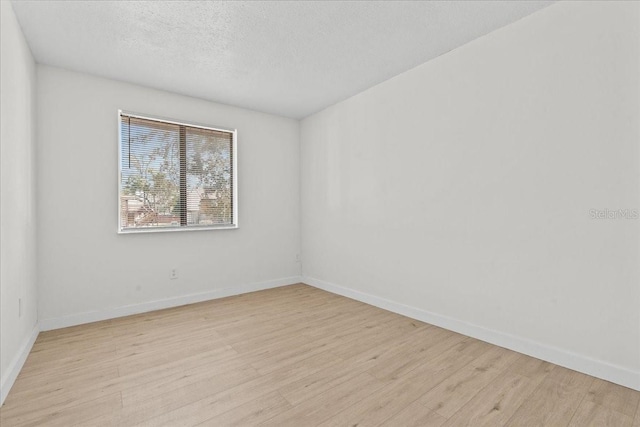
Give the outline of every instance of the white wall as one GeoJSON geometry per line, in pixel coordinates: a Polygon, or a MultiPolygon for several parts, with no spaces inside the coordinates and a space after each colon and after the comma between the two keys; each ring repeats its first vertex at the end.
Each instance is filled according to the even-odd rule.
{"type": "Polygon", "coordinates": [[[640,4],[633,2],[565,2],[553,5],[307,118],[301,124],[303,274],[310,283],[386,306],[411,312],[456,329],[640,389],[640,326],[639,220],[591,220],[589,209],[639,209],[639,94],[640,4]]]}
{"type": "Polygon", "coordinates": [[[0,156],[1,160],[0,197],[0,233],[2,237],[0,247],[0,404],[6,395],[24,361],[24,350],[29,350],[37,319],[37,310],[35,242],[36,235],[35,206],[35,122],[36,66],[14,15],[10,2],[2,1],[0,5],[1,30],[0,87],[1,96],[0,115],[0,156]],[[19,299],[23,307],[19,311],[19,299]]]}
{"type": "Polygon", "coordinates": [[[213,103],[165,92],[39,65],[38,70],[38,170],[39,199],[37,215],[39,228],[38,266],[39,270],[40,321],[45,329],[145,310],[267,286],[296,282],[299,278],[301,265],[295,261],[300,246],[299,223],[299,124],[294,120],[213,103]],[[118,192],[118,109],[193,122],[238,129],[239,228],[234,230],[198,231],[117,235],[118,192]],[[170,281],[171,268],[178,268],[179,279],[170,281]],[[198,297],[182,298],[193,294],[202,294],[198,297]],[[152,303],[169,298],[167,303],[152,303]]]}

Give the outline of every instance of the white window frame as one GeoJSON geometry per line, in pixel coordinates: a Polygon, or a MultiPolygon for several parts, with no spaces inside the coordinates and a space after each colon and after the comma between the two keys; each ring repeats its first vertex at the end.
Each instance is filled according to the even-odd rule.
{"type": "Polygon", "coordinates": [[[237,129],[229,129],[221,127],[207,125],[190,122],[186,122],[163,117],[141,114],[119,109],[117,114],[118,126],[118,197],[117,205],[118,211],[118,234],[127,234],[171,232],[215,230],[238,229],[238,161],[237,138],[237,129]],[[220,225],[198,225],[151,227],[127,228],[122,228],[121,208],[122,192],[122,128],[121,115],[143,119],[158,121],[176,125],[180,125],[210,130],[226,132],[232,134],[232,179],[233,186],[232,197],[232,224],[220,225]]]}

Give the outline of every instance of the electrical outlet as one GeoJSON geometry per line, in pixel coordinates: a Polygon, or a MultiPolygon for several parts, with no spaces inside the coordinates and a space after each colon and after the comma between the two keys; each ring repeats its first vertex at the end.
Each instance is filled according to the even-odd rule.
{"type": "Polygon", "coordinates": [[[178,279],[178,270],[176,268],[172,268],[174,269],[171,269],[170,278],[171,280],[178,279]]]}
{"type": "Polygon", "coordinates": [[[22,317],[22,299],[20,298],[18,298],[18,312],[19,318],[22,317]]]}
{"type": "Polygon", "coordinates": [[[295,261],[298,263],[302,262],[301,261],[301,256],[298,252],[295,257],[295,261]]]}

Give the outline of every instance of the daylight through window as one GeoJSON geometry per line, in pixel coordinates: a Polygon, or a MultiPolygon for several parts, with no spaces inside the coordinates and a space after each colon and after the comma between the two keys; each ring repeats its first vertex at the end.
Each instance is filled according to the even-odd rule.
{"type": "Polygon", "coordinates": [[[236,132],[147,118],[120,112],[120,212],[119,228],[120,232],[204,228],[228,228],[237,226],[236,181],[234,164],[236,160],[235,145],[236,132]]]}

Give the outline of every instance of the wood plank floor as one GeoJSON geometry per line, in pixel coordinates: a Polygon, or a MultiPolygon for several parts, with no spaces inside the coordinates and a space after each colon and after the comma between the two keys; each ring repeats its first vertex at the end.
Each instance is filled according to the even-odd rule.
{"type": "Polygon", "coordinates": [[[301,284],[123,318],[41,333],[0,413],[0,426],[196,426],[452,426],[617,426],[640,427],[639,392],[339,296],[301,284]]]}

